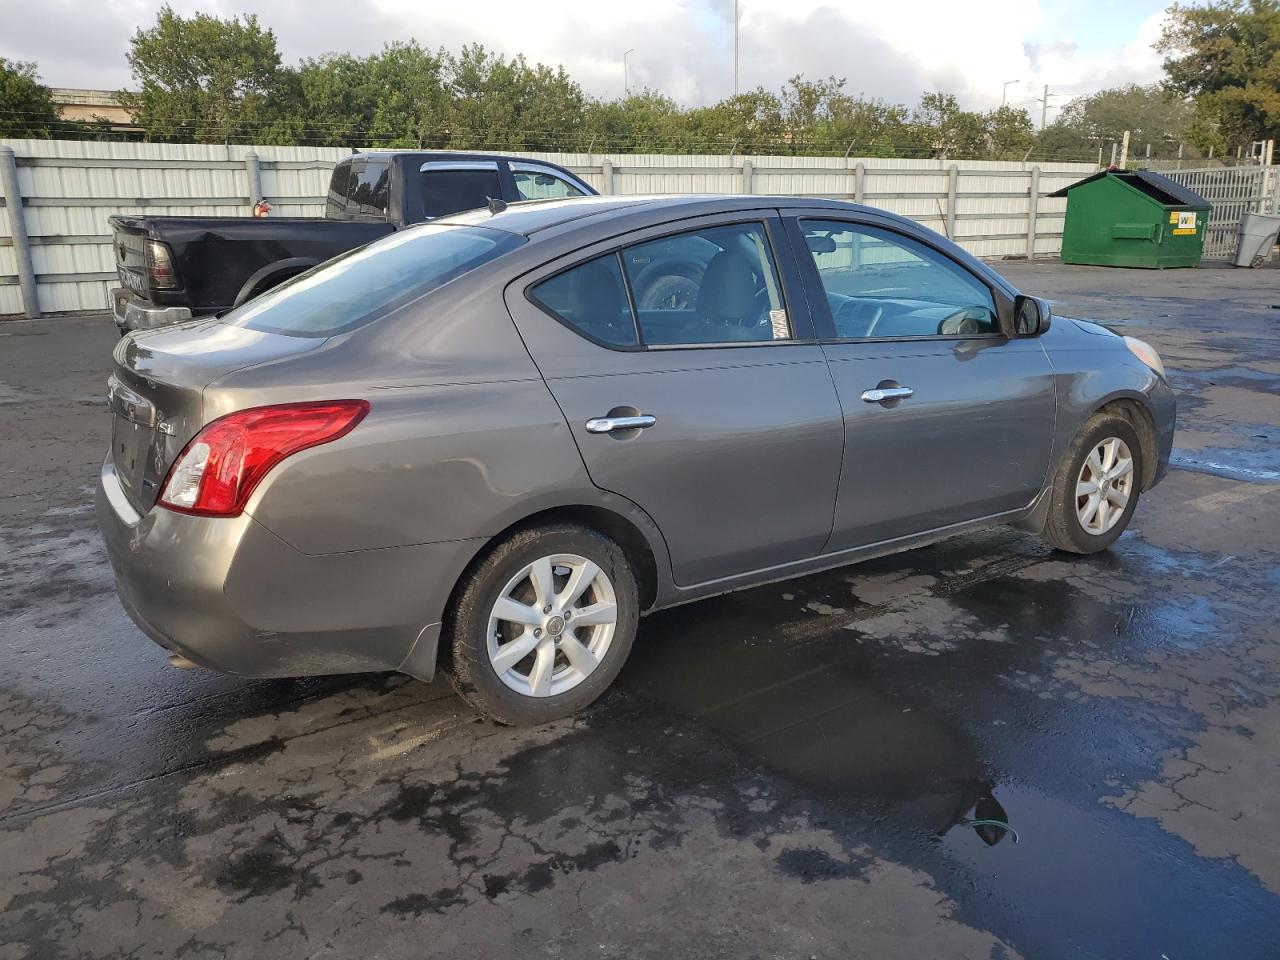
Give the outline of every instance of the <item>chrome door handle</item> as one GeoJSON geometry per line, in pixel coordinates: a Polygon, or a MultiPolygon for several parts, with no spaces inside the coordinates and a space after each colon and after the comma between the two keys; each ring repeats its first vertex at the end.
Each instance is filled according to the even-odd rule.
{"type": "Polygon", "coordinates": [[[879,403],[889,400],[910,398],[913,394],[913,389],[906,387],[894,387],[890,388],[879,388],[866,390],[860,395],[863,401],[869,403],[879,403]]]}
{"type": "Polygon", "coordinates": [[[649,415],[638,415],[634,416],[602,417],[588,420],[585,425],[587,432],[594,434],[603,434],[623,430],[648,428],[656,424],[656,417],[649,415]]]}

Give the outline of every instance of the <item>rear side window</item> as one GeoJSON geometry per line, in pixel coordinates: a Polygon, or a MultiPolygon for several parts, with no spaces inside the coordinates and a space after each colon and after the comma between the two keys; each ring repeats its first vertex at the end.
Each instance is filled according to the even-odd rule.
{"type": "Polygon", "coordinates": [[[491,169],[455,168],[444,166],[425,165],[420,173],[423,202],[423,217],[429,219],[445,216],[463,211],[485,207],[490,198],[501,198],[502,194],[496,165],[491,169]]]}
{"type": "Polygon", "coordinates": [[[370,162],[363,165],[354,179],[354,184],[347,211],[352,214],[381,217],[386,215],[389,199],[390,167],[387,163],[370,162]]]}
{"type": "Polygon", "coordinates": [[[340,219],[345,218],[347,201],[352,191],[352,179],[355,172],[353,163],[349,161],[344,161],[336,165],[332,174],[327,197],[325,217],[331,219],[340,219]]]}
{"type": "Polygon", "coordinates": [[[743,223],[706,228],[631,246],[622,251],[622,257],[635,300],[642,339],[649,345],[707,345],[786,340],[792,335],[765,227],[759,223],[743,223]]]}
{"type": "Polygon", "coordinates": [[[534,286],[530,292],[537,303],[567,324],[594,340],[617,346],[637,346],[638,340],[617,255],[612,253],[583,263],[560,273],[534,286]]]}
{"type": "Polygon", "coordinates": [[[291,279],[224,316],[224,323],[261,331],[308,337],[329,337],[361,326],[522,245],[524,237],[489,228],[449,225],[424,225],[403,231],[341,255],[291,279]]]}
{"type": "Polygon", "coordinates": [[[531,299],[563,322],[602,345],[626,347],[712,346],[789,341],[793,336],[766,230],[762,223],[750,222],[705,228],[639,243],[570,268],[530,288],[531,299]]]}

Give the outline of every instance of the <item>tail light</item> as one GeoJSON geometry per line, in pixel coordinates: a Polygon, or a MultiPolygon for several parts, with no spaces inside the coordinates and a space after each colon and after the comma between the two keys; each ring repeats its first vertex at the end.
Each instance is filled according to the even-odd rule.
{"type": "Polygon", "coordinates": [[[350,432],[368,414],[371,405],[365,400],[340,400],[256,407],[240,411],[210,422],[187,444],[168,473],[158,501],[160,505],[177,512],[214,517],[238,516],[258,483],[279,462],[300,451],[336,440],[350,432]]]}
{"type": "Polygon", "coordinates": [[[167,244],[154,240],[147,240],[145,248],[146,265],[150,280],[151,286],[156,289],[176,289],[179,284],[173,264],[171,252],[167,244]]]}

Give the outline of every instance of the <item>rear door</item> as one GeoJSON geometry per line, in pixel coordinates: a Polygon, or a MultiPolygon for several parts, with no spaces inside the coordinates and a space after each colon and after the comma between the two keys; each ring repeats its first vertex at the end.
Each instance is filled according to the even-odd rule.
{"type": "Polygon", "coordinates": [[[523,338],[566,417],[594,484],[636,502],[653,518],[667,540],[677,584],[691,585],[818,555],[829,535],[843,444],[840,406],[820,348],[815,341],[794,263],[772,211],[684,221],[682,228],[656,227],[555,261],[508,286],[507,302],[523,338]],[[707,251],[698,263],[669,262],[667,274],[697,278],[690,296],[680,306],[636,309],[633,304],[651,301],[646,289],[667,275],[653,270],[655,258],[674,248],[707,251]],[[670,244],[671,233],[697,242],[670,244]]]}
{"type": "Polygon", "coordinates": [[[880,222],[832,218],[830,210],[787,223],[811,291],[810,300],[845,418],[846,448],[830,551],[873,544],[1029,506],[1046,481],[1056,405],[1052,367],[1038,339],[1007,339],[997,320],[999,290],[943,250],[880,222]]]}

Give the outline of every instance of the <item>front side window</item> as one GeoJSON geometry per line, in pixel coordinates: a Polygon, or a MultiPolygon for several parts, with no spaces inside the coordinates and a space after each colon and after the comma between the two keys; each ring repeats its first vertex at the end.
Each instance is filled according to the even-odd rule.
{"type": "Polygon", "coordinates": [[[788,340],[792,335],[765,227],[760,223],[744,223],[705,228],[626,247],[621,255],[637,309],[641,337],[646,345],[705,345],[788,340]]]}
{"type": "Polygon", "coordinates": [[[428,219],[446,216],[467,210],[483,208],[491,198],[501,199],[502,195],[496,163],[486,167],[453,166],[447,163],[435,164],[429,163],[422,166],[420,174],[423,203],[423,216],[428,219]]]}
{"type": "Polygon", "coordinates": [[[584,191],[564,178],[547,169],[535,166],[524,167],[512,163],[511,169],[519,199],[526,200],[559,199],[586,195],[584,191]]]}
{"type": "Polygon", "coordinates": [[[910,337],[990,335],[999,333],[995,302],[989,287],[954,261],[928,246],[906,236],[872,226],[836,221],[802,220],[802,231],[830,306],[837,339],[873,339],[910,337]]]}
{"type": "Polygon", "coordinates": [[[295,336],[324,337],[336,335],[371,321],[521,245],[525,238],[503,231],[470,226],[430,225],[403,230],[376,242],[344,253],[279,285],[223,317],[222,322],[261,331],[295,336]]]}

